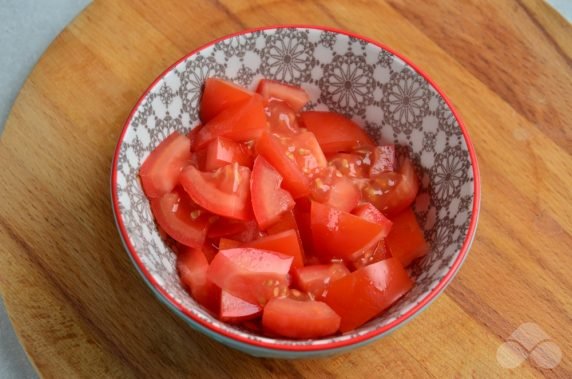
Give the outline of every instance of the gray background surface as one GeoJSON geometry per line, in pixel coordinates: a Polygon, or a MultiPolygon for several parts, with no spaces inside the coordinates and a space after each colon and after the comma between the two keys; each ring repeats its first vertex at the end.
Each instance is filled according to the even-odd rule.
{"type": "MultiPolygon", "coordinates": [[[[91,0],[0,0],[0,135],[3,130],[6,118],[18,92],[32,68],[49,44],[57,35],[85,6],[89,4],[91,0]]],[[[38,378],[19,343],[8,318],[0,297],[0,379],[38,378]]],[[[561,12],[568,20],[572,20],[572,0],[548,0],[551,4],[561,12]]]]}

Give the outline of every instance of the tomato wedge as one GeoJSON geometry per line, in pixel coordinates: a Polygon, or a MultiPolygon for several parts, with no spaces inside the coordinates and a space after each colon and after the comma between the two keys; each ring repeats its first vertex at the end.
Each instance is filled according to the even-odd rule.
{"type": "Polygon", "coordinates": [[[409,208],[401,213],[393,219],[393,226],[386,240],[391,255],[399,259],[404,267],[409,266],[413,260],[426,255],[429,249],[427,242],[425,240],[423,232],[418,223],[414,212],[409,208]]]}
{"type": "Polygon", "coordinates": [[[310,99],[308,94],[303,89],[273,80],[265,79],[261,79],[257,88],[257,92],[263,96],[265,100],[270,101],[268,100],[276,99],[284,101],[296,112],[300,111],[310,99]]]}
{"type": "Polygon", "coordinates": [[[271,132],[283,135],[294,135],[300,132],[299,126],[297,120],[296,113],[286,102],[272,100],[267,103],[265,108],[271,132]]]}
{"type": "Polygon", "coordinates": [[[247,302],[238,297],[234,296],[226,291],[221,291],[220,302],[220,310],[219,315],[221,320],[231,323],[238,323],[256,318],[262,314],[262,307],[257,304],[247,302]]]}
{"type": "Polygon", "coordinates": [[[288,211],[283,213],[278,220],[267,229],[268,234],[275,234],[291,229],[298,231],[298,228],[295,216],[292,209],[288,211]]]}
{"type": "Polygon", "coordinates": [[[241,299],[254,304],[264,305],[270,298],[287,294],[289,283],[288,273],[291,267],[293,257],[274,252],[251,248],[234,248],[236,249],[220,250],[211,263],[207,274],[207,278],[224,290],[241,299]]]}
{"type": "Polygon", "coordinates": [[[367,178],[369,174],[370,162],[369,158],[365,158],[361,155],[350,153],[337,153],[328,157],[328,165],[335,168],[343,175],[352,178],[367,178]]]}
{"type": "Polygon", "coordinates": [[[374,178],[386,172],[390,172],[395,171],[396,162],[395,149],[395,145],[385,145],[383,146],[376,146],[373,152],[372,161],[369,173],[370,178],[374,178]]]}
{"type": "Polygon", "coordinates": [[[350,272],[344,264],[340,263],[331,263],[333,264],[321,265],[311,265],[294,269],[294,282],[300,290],[304,291],[311,295],[315,300],[323,300],[327,294],[330,284],[334,281],[350,274],[350,272]]]}
{"type": "Polygon", "coordinates": [[[393,224],[391,220],[386,217],[374,206],[370,203],[363,203],[354,209],[352,213],[368,221],[376,223],[382,226],[386,229],[385,235],[388,235],[390,231],[393,224]]]}
{"type": "Polygon", "coordinates": [[[203,93],[200,104],[200,117],[202,121],[206,123],[217,115],[223,110],[234,104],[246,101],[253,97],[254,93],[232,83],[218,78],[211,77],[206,79],[203,93]]]}
{"type": "Polygon", "coordinates": [[[357,255],[374,245],[380,240],[386,236],[386,229],[382,226],[378,224],[370,222],[359,217],[318,202],[312,202],[311,209],[311,229],[313,241],[314,252],[322,262],[326,262],[336,259],[342,259],[347,262],[351,262],[357,255]]]}
{"type": "Polygon", "coordinates": [[[312,199],[350,213],[358,204],[361,198],[361,192],[351,179],[343,175],[333,167],[327,167],[314,176],[312,181],[311,194],[312,199]]]}
{"type": "Polygon", "coordinates": [[[282,253],[284,255],[293,257],[292,265],[292,269],[304,266],[303,265],[304,259],[297,232],[293,228],[279,233],[266,236],[245,244],[244,247],[249,247],[282,253]]]}
{"type": "Polygon", "coordinates": [[[257,94],[248,100],[231,105],[223,110],[202,127],[197,133],[193,145],[193,150],[198,150],[204,148],[210,142],[217,137],[222,136],[238,142],[247,141],[257,138],[267,127],[267,122],[262,98],[257,94]]]}
{"type": "Polygon", "coordinates": [[[219,250],[231,249],[240,247],[243,243],[242,242],[231,239],[225,238],[220,238],[218,246],[219,250]]]}
{"type": "Polygon", "coordinates": [[[325,303],[317,301],[300,301],[289,298],[274,298],[268,302],[263,311],[262,322],[264,330],[271,333],[285,337],[300,339],[318,338],[334,334],[338,329],[340,325],[340,317],[325,303]]]}
{"type": "Polygon", "coordinates": [[[148,198],[154,198],[159,197],[172,191],[177,184],[179,174],[184,166],[188,164],[191,159],[191,155],[190,148],[191,144],[190,139],[178,132],[175,132],[170,135],[156,147],[146,159],[142,166],[139,173],[143,189],[148,198]]]}
{"type": "Polygon", "coordinates": [[[195,202],[207,210],[218,215],[241,220],[246,220],[251,217],[250,194],[249,186],[250,176],[250,170],[246,167],[239,166],[236,162],[234,164],[223,167],[212,173],[208,172],[202,172],[192,166],[187,166],[181,173],[180,178],[180,182],[184,189],[195,202]]]}
{"type": "Polygon", "coordinates": [[[209,264],[205,255],[200,249],[186,248],[177,256],[177,267],[182,283],[189,289],[192,296],[197,302],[212,311],[216,312],[219,307],[220,290],[211,282],[207,278],[207,272],[209,264]]]}
{"type": "Polygon", "coordinates": [[[262,156],[258,156],[255,160],[251,177],[250,187],[252,202],[252,206],[255,218],[257,221],[260,229],[264,230],[277,221],[283,213],[289,211],[296,205],[290,193],[281,188],[282,177],[262,156]]]}
{"type": "Polygon", "coordinates": [[[325,301],[341,317],[340,332],[346,332],[352,330],[362,325],[389,307],[412,288],[413,283],[397,258],[389,258],[359,269],[354,272],[335,281],[331,284],[325,301]]]}
{"type": "Polygon", "coordinates": [[[390,217],[398,214],[410,206],[415,199],[419,188],[419,183],[414,170],[413,165],[409,159],[404,159],[399,169],[399,172],[386,172],[371,180],[369,184],[364,187],[362,191],[362,195],[365,200],[370,202],[378,208],[381,212],[390,217]]]}
{"type": "Polygon", "coordinates": [[[213,171],[217,169],[236,162],[241,166],[252,167],[253,158],[247,148],[242,144],[223,137],[218,137],[210,142],[207,146],[204,167],[206,171],[213,171]]]}
{"type": "Polygon", "coordinates": [[[364,130],[351,120],[340,114],[333,112],[309,111],[301,113],[300,117],[303,125],[310,131],[314,133],[324,153],[329,153],[346,152],[358,147],[365,146],[373,146],[375,145],[371,139],[364,130]]]}
{"type": "Polygon", "coordinates": [[[207,231],[208,223],[208,215],[203,211],[191,202],[187,195],[183,191],[175,190],[176,191],[163,195],[162,197],[151,199],[150,203],[152,211],[158,224],[169,236],[182,244],[196,248],[200,248],[204,243],[207,231]]]}
{"type": "Polygon", "coordinates": [[[386,242],[382,239],[374,246],[366,250],[361,254],[357,256],[352,260],[352,264],[353,268],[358,269],[367,265],[375,263],[382,260],[390,258],[392,256],[387,246],[386,242]]]}

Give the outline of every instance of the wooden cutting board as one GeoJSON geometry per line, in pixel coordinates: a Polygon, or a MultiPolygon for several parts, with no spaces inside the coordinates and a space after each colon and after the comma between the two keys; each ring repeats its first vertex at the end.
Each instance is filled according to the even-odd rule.
{"type": "MultiPolygon", "coordinates": [[[[438,1],[277,1],[237,2],[228,0],[195,2],[181,1],[136,0],[128,1],[98,1],[85,10],[51,45],[26,82],[14,106],[0,144],[0,290],[20,340],[36,368],[44,377],[285,377],[419,377],[572,376],[572,158],[572,27],[540,0],[438,1]],[[225,347],[190,329],[156,300],[135,271],[121,245],[113,220],[109,192],[109,174],[113,150],[125,119],[140,94],[159,73],[185,53],[214,38],[249,27],[282,23],[327,24],[378,39],[412,59],[442,87],[465,119],[478,154],[482,178],[482,211],[476,239],[467,261],[450,287],[432,306],[404,328],[369,346],[332,359],[290,361],[257,359],[225,347]],[[512,370],[497,361],[497,349],[522,323],[536,323],[550,337],[564,357],[553,370],[542,369],[531,358],[512,370]]],[[[557,359],[554,344],[547,357],[557,359]]]]}

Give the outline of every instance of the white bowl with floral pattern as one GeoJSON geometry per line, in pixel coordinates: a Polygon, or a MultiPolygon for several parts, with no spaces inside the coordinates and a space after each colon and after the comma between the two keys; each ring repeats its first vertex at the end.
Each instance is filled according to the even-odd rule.
{"type": "Polygon", "coordinates": [[[286,26],[249,30],[221,38],[191,52],[161,74],[144,93],[129,116],[117,145],[112,168],[112,202],[117,225],[126,249],[138,271],[159,299],[194,328],[227,345],[257,356],[290,358],[326,355],[349,350],[380,338],[411,319],[439,295],[457,272],[468,252],[475,234],[480,202],[480,188],[476,157],[466,130],[447,98],[426,75],[405,58],[378,42],[343,31],[311,26],[286,26]],[[209,76],[217,76],[253,89],[261,78],[276,79],[302,87],[312,97],[307,109],[331,110],[346,114],[363,127],[380,143],[394,143],[405,147],[413,161],[421,181],[421,190],[413,207],[432,249],[429,254],[415,263],[410,272],[416,283],[408,294],[383,314],[351,332],[327,338],[301,341],[266,337],[218,320],[196,303],[182,287],[176,272],[174,253],[161,238],[138,179],[138,172],[143,161],[163,139],[176,130],[186,133],[199,124],[198,107],[203,82],[209,76]]]}

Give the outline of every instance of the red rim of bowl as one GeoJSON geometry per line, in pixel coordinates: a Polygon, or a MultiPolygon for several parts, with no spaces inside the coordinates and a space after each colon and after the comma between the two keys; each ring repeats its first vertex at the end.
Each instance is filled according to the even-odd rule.
{"type": "Polygon", "coordinates": [[[112,196],[113,208],[119,229],[129,253],[149,283],[174,306],[193,321],[227,338],[252,346],[274,350],[293,351],[321,351],[339,348],[363,342],[387,332],[405,322],[415,315],[439,295],[455,275],[467,254],[476,231],[481,197],[479,171],[475,151],[463,121],[459,116],[450,101],[443,92],[427,74],[421,70],[407,58],[381,43],[364,36],[335,28],[319,26],[293,24],[295,25],[281,25],[267,26],[248,29],[221,37],[203,45],[185,55],[161,73],[145,91],[136,103],[124,125],[114,153],[112,168],[112,196]],[[460,252],[449,270],[434,289],[428,294],[415,306],[392,322],[380,328],[346,340],[314,345],[303,345],[295,346],[279,343],[269,343],[251,340],[219,328],[197,317],[190,312],[157,283],[140,259],[136,250],[131,243],[120,212],[117,191],[117,166],[120,148],[128,127],[141,103],[154,86],[169,72],[180,63],[196,53],[221,41],[232,37],[259,31],[287,28],[309,29],[327,31],[360,39],[386,50],[402,60],[424,78],[439,94],[450,108],[462,131],[472,163],[474,186],[474,198],[470,225],[460,252]]]}

